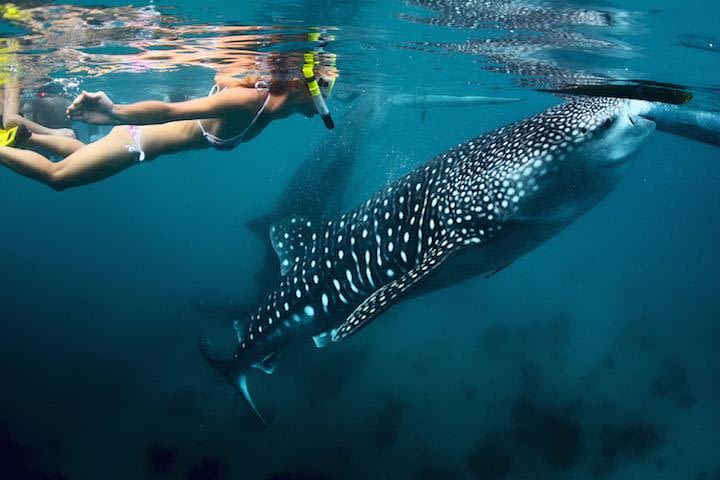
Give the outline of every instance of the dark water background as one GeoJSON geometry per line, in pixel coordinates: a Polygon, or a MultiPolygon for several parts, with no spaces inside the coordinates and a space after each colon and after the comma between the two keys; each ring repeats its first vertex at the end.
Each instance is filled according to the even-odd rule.
{"type": "MultiPolygon", "coordinates": [[[[309,340],[281,356],[276,375],[251,374],[250,382],[256,402],[272,421],[264,429],[236,395],[202,360],[195,345],[198,333],[230,331],[225,321],[200,314],[189,301],[225,301],[255,294],[252,277],[260,266],[261,242],[246,229],[245,222],[270,209],[303,159],[326,134],[315,119],[290,118],[229,154],[205,150],[170,156],[95,185],[58,194],[3,170],[0,175],[0,479],[225,479],[499,479],[572,478],[717,480],[720,476],[719,250],[720,165],[717,148],[658,133],[632,164],[626,178],[604,202],[552,240],[490,279],[480,278],[397,306],[349,341],[317,351],[309,340]]],[[[556,97],[517,87],[516,77],[482,71],[482,58],[420,52],[413,60],[399,44],[412,41],[458,42],[478,33],[472,29],[421,25],[399,19],[399,13],[423,11],[401,2],[263,2],[242,6],[213,5],[204,13],[182,5],[172,11],[195,19],[265,24],[338,25],[338,50],[348,57],[341,88],[383,86],[387,94],[406,84],[404,91],[522,96],[522,103],[465,109],[420,111],[388,108],[378,120],[362,127],[368,130],[344,204],[348,209],[386,182],[453,145],[557,102],[556,97]]],[[[712,50],[679,45],[681,34],[708,36],[717,30],[720,10],[714,2],[668,2],[630,2],[637,17],[631,28],[606,34],[634,45],[633,56],[572,60],[613,72],[630,69],[627,77],[688,84],[706,100],[695,108],[713,108],[719,56],[712,50]]],[[[212,83],[212,72],[183,70],[168,73],[122,74],[83,79],[83,89],[103,88],[122,101],[140,101],[147,89],[181,86],[198,93],[212,83]]],[[[594,9],[629,8],[625,3],[597,1],[594,9]]],[[[338,117],[349,106],[334,102],[338,117]]]]}

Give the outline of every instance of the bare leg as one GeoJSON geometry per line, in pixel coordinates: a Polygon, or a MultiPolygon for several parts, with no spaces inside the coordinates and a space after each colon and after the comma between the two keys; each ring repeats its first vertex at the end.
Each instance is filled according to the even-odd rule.
{"type": "Polygon", "coordinates": [[[86,145],[84,143],[74,138],[55,135],[46,135],[33,133],[33,135],[21,146],[25,147],[36,148],[65,158],[86,145]]]}
{"type": "Polygon", "coordinates": [[[73,187],[96,182],[111,176],[135,164],[138,157],[137,153],[128,152],[125,146],[133,141],[125,128],[116,127],[105,137],[98,141],[80,148],[62,161],[54,163],[38,153],[32,151],[8,147],[0,147],[0,164],[24,176],[47,185],[56,190],[62,190],[73,187]]]}

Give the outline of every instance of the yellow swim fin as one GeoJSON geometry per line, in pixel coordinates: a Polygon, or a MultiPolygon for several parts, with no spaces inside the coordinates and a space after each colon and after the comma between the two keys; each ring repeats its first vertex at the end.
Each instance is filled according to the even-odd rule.
{"type": "Polygon", "coordinates": [[[22,126],[17,126],[7,129],[0,129],[0,146],[7,146],[12,147],[21,144],[28,139],[31,135],[31,133],[25,126],[21,125],[22,126]]]}

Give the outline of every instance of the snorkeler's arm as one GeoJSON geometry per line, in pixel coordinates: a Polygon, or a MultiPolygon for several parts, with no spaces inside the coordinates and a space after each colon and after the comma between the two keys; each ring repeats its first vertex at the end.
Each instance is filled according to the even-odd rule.
{"type": "Polygon", "coordinates": [[[6,129],[21,125],[23,125],[33,133],[44,134],[51,134],[52,130],[42,125],[32,121],[20,115],[21,91],[19,84],[15,81],[9,81],[4,86],[4,100],[2,120],[2,127],[6,129]]]}
{"type": "Polygon", "coordinates": [[[225,90],[205,98],[191,100],[183,102],[171,103],[159,101],[145,101],[129,104],[115,104],[102,92],[91,93],[83,92],[71,105],[68,109],[68,114],[71,118],[95,124],[127,124],[140,125],[166,123],[171,121],[210,118],[226,115],[240,108],[246,107],[253,102],[255,90],[238,88],[225,90]]]}

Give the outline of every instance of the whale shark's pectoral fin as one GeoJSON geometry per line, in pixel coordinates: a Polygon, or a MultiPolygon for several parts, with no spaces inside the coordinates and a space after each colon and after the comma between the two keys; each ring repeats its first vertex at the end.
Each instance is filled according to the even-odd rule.
{"type": "Polygon", "coordinates": [[[298,258],[304,258],[306,251],[306,247],[312,243],[313,227],[312,222],[299,217],[292,217],[273,223],[270,229],[270,237],[272,245],[279,259],[281,268],[281,274],[285,275],[292,269],[298,258]]]}
{"type": "Polygon", "coordinates": [[[333,332],[332,341],[337,342],[355,333],[373,320],[397,300],[402,295],[415,286],[434,271],[455,253],[457,243],[451,242],[443,247],[432,250],[426,254],[421,263],[405,274],[377,289],[356,308],[339,328],[333,332]]]}

